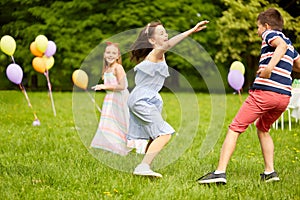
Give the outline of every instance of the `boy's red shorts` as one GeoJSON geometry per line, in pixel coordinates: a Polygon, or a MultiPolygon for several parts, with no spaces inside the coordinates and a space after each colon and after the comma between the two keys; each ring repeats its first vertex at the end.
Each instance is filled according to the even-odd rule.
{"type": "Polygon", "coordinates": [[[249,91],[249,95],[243,104],[235,117],[229,127],[233,131],[241,133],[245,131],[249,125],[256,121],[256,125],[257,129],[264,132],[268,132],[271,126],[281,115],[286,109],[289,103],[290,96],[269,91],[257,90],[249,91]]]}

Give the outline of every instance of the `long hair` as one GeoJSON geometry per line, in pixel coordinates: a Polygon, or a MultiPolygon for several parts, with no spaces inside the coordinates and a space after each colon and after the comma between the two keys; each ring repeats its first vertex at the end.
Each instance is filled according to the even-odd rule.
{"type": "Polygon", "coordinates": [[[141,30],[137,39],[133,44],[131,47],[131,55],[130,60],[133,61],[139,62],[145,58],[153,49],[153,45],[149,42],[149,38],[150,38],[153,36],[156,26],[161,25],[163,24],[159,21],[155,21],[148,24],[141,30]]]}
{"type": "MultiPolygon", "coordinates": [[[[106,48],[109,46],[113,46],[117,48],[118,50],[118,58],[116,60],[117,63],[121,65],[122,65],[122,61],[121,54],[120,50],[119,45],[118,43],[115,43],[107,41],[106,43],[107,47],[106,45],[104,53],[105,55],[106,48]]],[[[103,55],[103,67],[102,74],[102,78],[103,80],[103,76],[105,72],[108,68],[109,67],[108,64],[105,59],[103,55]]]]}
{"type": "Polygon", "coordinates": [[[263,26],[266,23],[270,25],[273,28],[271,29],[282,31],[284,23],[283,17],[281,15],[279,11],[273,8],[270,8],[265,11],[260,13],[257,18],[257,19],[263,26]]]}

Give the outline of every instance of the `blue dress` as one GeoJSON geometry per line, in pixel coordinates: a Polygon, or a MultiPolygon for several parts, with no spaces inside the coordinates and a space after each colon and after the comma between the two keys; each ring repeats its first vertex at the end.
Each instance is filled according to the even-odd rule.
{"type": "Polygon", "coordinates": [[[161,135],[172,134],[176,131],[163,119],[161,114],[163,106],[163,101],[159,93],[164,84],[165,79],[169,76],[168,67],[167,63],[164,61],[156,63],[148,60],[145,60],[135,66],[134,71],[136,72],[135,79],[135,87],[130,94],[128,98],[128,105],[130,114],[129,125],[129,130],[127,136],[127,140],[134,139],[154,139],[161,135]]]}

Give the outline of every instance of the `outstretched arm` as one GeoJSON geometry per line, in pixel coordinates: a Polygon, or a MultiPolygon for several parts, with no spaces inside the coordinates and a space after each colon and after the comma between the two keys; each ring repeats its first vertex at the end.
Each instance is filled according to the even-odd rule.
{"type": "Polygon", "coordinates": [[[170,40],[169,38],[167,45],[168,45],[166,49],[167,49],[167,50],[171,48],[177,44],[185,38],[192,34],[193,33],[199,32],[200,31],[206,28],[207,26],[205,25],[209,23],[209,21],[205,20],[203,21],[202,21],[198,23],[192,28],[171,38],[170,40]]]}
{"type": "Polygon", "coordinates": [[[158,59],[162,59],[163,58],[163,54],[171,48],[173,47],[181,41],[193,33],[199,32],[207,27],[206,24],[207,24],[210,22],[206,20],[203,21],[199,22],[192,28],[171,38],[162,46],[159,48],[154,49],[154,57],[158,59]]]}

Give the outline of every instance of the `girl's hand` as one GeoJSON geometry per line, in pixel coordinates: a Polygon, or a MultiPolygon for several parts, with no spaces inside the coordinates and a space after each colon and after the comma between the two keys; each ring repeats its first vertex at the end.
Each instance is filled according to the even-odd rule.
{"type": "Polygon", "coordinates": [[[202,21],[196,24],[194,28],[191,29],[193,33],[198,32],[206,28],[207,26],[205,25],[209,23],[209,21],[207,20],[203,20],[205,21],[202,21]]]}
{"type": "Polygon", "coordinates": [[[96,91],[97,90],[105,90],[106,88],[104,84],[100,84],[96,85],[90,88],[96,91]]]}

